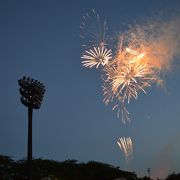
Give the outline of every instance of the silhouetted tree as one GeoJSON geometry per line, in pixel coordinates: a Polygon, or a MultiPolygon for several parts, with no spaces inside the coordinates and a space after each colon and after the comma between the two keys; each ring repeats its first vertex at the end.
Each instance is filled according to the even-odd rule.
{"type": "MultiPolygon", "coordinates": [[[[115,167],[111,165],[94,161],[90,161],[86,163],[81,162],[81,163],[76,160],[67,160],[62,162],[58,162],[53,160],[45,160],[40,158],[38,159],[33,159],[33,180],[113,180],[117,179],[136,180],[136,179],[141,180],[150,180],[150,178],[146,176],[141,178],[137,178],[136,174],[132,172],[123,171],[118,168],[120,167],[115,167]]],[[[24,180],[27,178],[26,176],[27,160],[25,159],[20,160],[16,161],[11,158],[12,157],[0,155],[0,180],[24,180]]],[[[180,180],[180,173],[178,174],[173,173],[166,178],[166,180],[180,180]]]]}
{"type": "Polygon", "coordinates": [[[138,178],[138,180],[151,180],[149,177],[145,176],[141,178],[138,178]]]}
{"type": "Polygon", "coordinates": [[[10,158],[12,157],[1,155],[0,156],[0,179],[5,180],[12,179],[15,174],[14,168],[15,166],[15,162],[10,158]]]}
{"type": "Polygon", "coordinates": [[[176,174],[174,173],[170,175],[165,179],[168,180],[180,180],[180,173],[176,174]]]}

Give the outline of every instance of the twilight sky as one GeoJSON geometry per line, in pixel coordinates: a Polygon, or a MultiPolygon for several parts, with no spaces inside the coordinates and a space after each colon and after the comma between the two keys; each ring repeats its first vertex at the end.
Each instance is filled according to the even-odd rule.
{"type": "Polygon", "coordinates": [[[148,90],[147,95],[141,94],[138,101],[133,101],[128,108],[131,113],[132,123],[125,125],[120,120],[116,118],[116,113],[112,112],[111,107],[106,107],[102,101],[103,98],[99,71],[82,67],[80,58],[82,51],[79,35],[80,31],[79,27],[83,16],[93,8],[99,13],[101,18],[106,20],[109,28],[116,33],[120,28],[122,24],[130,24],[135,21],[143,19],[148,19],[159,12],[173,12],[180,9],[180,1],[172,0],[135,0],[97,0],[79,0],[75,1],[63,0],[51,0],[27,1],[19,0],[15,1],[11,0],[0,0],[0,7],[0,79],[1,83],[0,94],[1,103],[0,124],[0,154],[8,155],[18,159],[26,157],[27,141],[27,109],[20,103],[19,96],[19,89],[17,81],[24,75],[37,79],[46,85],[46,92],[41,110],[35,110],[33,116],[33,156],[36,158],[40,157],[62,161],[68,159],[75,159],[82,161],[94,160],[111,164],[115,166],[119,166],[124,170],[124,157],[116,142],[119,137],[128,136],[132,137],[134,145],[133,159],[131,163],[131,170],[136,172],[140,175],[145,175],[148,167],[152,168],[152,174],[163,176],[174,171],[180,172],[180,123],[179,106],[180,98],[179,94],[180,90],[180,73],[176,71],[169,72],[166,76],[166,90],[153,87],[148,90]]]}

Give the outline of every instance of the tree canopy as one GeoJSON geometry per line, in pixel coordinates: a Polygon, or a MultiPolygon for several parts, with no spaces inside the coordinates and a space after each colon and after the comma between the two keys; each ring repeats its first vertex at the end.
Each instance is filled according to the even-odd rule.
{"type": "MultiPolygon", "coordinates": [[[[90,161],[86,163],[82,162],[78,162],[77,160],[66,160],[62,162],[54,161],[56,160],[50,160],[44,159],[38,158],[40,159],[33,159],[33,180],[121,180],[119,179],[128,180],[137,180],[135,179],[144,180],[151,180],[146,176],[142,178],[137,178],[137,175],[133,172],[124,171],[119,168],[120,167],[115,167],[111,165],[94,161],[90,161]]],[[[2,155],[0,155],[0,180],[25,180],[26,178],[27,166],[27,160],[25,159],[15,161],[11,157],[2,155]]],[[[178,174],[173,173],[166,178],[166,180],[179,180],[180,178],[180,173],[178,174]]]]}

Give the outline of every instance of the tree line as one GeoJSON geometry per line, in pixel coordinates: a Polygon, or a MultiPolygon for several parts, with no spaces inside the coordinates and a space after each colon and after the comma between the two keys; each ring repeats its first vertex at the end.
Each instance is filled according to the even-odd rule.
{"type": "MultiPolygon", "coordinates": [[[[82,162],[78,162],[77,160],[66,160],[62,162],[54,161],[56,160],[50,160],[44,159],[38,158],[40,159],[33,159],[33,180],[149,180],[150,178],[148,177],[138,178],[136,174],[137,173],[124,171],[119,168],[120,167],[115,167],[111,165],[94,161],[90,161],[86,163],[82,162]]],[[[26,177],[27,167],[27,161],[26,159],[18,160],[13,160],[13,158],[4,155],[0,155],[0,180],[24,180],[28,177],[26,177]]],[[[177,174],[173,173],[166,178],[166,180],[179,180],[180,178],[180,174],[177,174]]]]}

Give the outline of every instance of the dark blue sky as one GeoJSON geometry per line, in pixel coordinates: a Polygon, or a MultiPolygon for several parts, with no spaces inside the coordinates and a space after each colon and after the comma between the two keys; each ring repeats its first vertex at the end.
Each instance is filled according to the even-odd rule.
{"type": "Polygon", "coordinates": [[[124,157],[116,142],[119,137],[126,136],[131,136],[134,143],[134,156],[131,165],[131,169],[139,174],[145,174],[148,167],[152,167],[152,173],[157,174],[160,170],[165,171],[165,174],[175,171],[180,172],[180,135],[179,130],[180,124],[179,109],[180,95],[179,97],[180,87],[179,83],[180,75],[178,72],[168,73],[166,81],[167,92],[161,89],[154,87],[148,90],[148,95],[141,94],[138,101],[134,102],[129,106],[129,110],[132,114],[132,122],[128,125],[123,125],[121,121],[116,118],[116,113],[112,112],[111,107],[105,107],[102,101],[103,97],[101,87],[100,72],[82,67],[80,58],[82,51],[79,35],[80,33],[79,27],[83,16],[93,8],[107,21],[109,29],[113,31],[117,31],[121,24],[130,24],[136,20],[149,18],[160,12],[172,12],[180,9],[180,1],[156,0],[141,0],[133,1],[129,0],[97,1],[93,0],[85,1],[52,0],[26,1],[0,0],[0,7],[0,79],[1,83],[0,94],[1,105],[0,122],[0,153],[12,156],[17,159],[22,158],[26,156],[27,139],[27,110],[20,102],[17,80],[24,75],[30,76],[43,82],[46,86],[46,92],[42,107],[39,111],[34,111],[33,128],[33,153],[34,157],[40,157],[62,161],[66,159],[77,159],[80,161],[85,161],[92,160],[104,162],[124,168],[124,157]]]}

